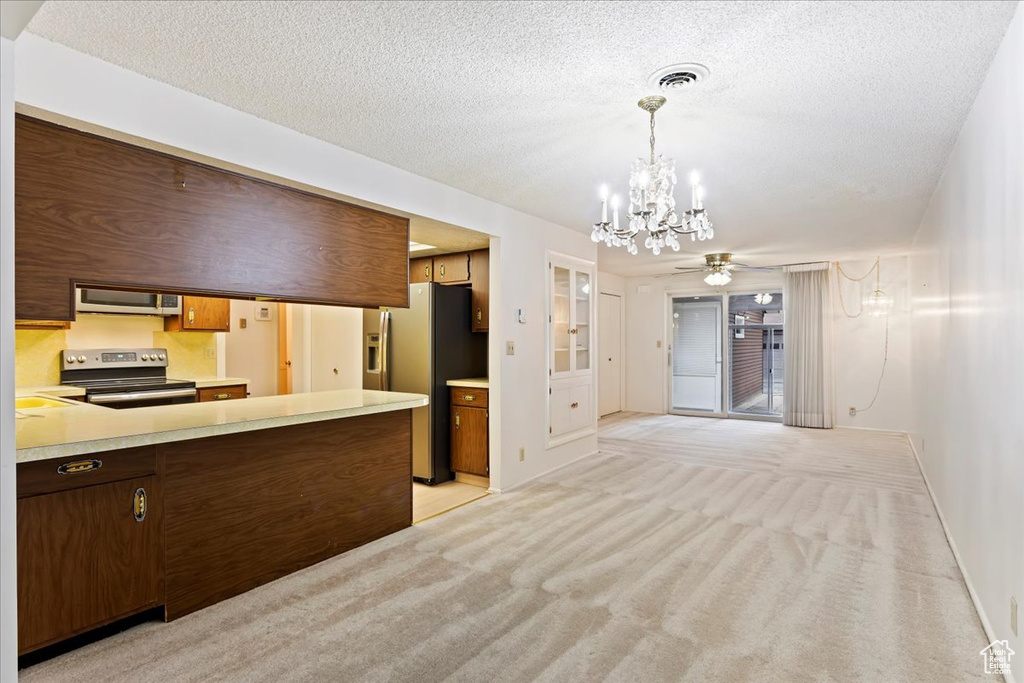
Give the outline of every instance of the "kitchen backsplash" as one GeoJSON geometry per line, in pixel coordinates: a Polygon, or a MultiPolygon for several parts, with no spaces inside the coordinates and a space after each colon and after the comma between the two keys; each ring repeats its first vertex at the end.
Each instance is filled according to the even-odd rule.
{"type": "Polygon", "coordinates": [[[162,318],[95,315],[83,315],[66,330],[15,330],[16,387],[59,385],[59,352],[66,348],[91,348],[156,347],[168,349],[168,377],[208,377],[217,375],[216,344],[216,333],[190,332],[164,332],[162,318]]]}

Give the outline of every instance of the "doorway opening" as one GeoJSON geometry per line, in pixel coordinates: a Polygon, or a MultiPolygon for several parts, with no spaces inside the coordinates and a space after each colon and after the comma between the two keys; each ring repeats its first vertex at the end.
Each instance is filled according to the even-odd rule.
{"type": "Polygon", "coordinates": [[[730,377],[729,388],[729,414],[745,416],[757,416],[763,419],[781,418],[783,412],[784,392],[784,325],[782,292],[767,292],[757,294],[729,295],[728,332],[730,377]]]}
{"type": "Polygon", "coordinates": [[[721,298],[693,297],[673,297],[671,301],[670,316],[672,343],[670,350],[670,412],[717,414],[722,414],[722,328],[723,304],[721,298]]]}

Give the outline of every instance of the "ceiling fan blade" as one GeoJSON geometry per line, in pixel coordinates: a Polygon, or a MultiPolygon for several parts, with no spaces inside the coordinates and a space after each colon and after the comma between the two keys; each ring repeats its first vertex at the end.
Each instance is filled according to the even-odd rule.
{"type": "Polygon", "coordinates": [[[770,267],[757,267],[739,263],[734,263],[731,267],[737,268],[748,271],[765,272],[771,272],[777,269],[776,268],[770,267]]]}
{"type": "Polygon", "coordinates": [[[697,273],[706,271],[708,269],[701,267],[674,267],[680,274],[697,273]]]}

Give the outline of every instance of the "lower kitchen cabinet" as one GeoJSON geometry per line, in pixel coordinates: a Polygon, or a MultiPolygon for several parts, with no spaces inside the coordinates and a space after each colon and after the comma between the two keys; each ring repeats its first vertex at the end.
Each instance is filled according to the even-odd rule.
{"type": "MultiPolygon", "coordinates": [[[[21,498],[17,501],[18,647],[20,655],[119,619],[163,604],[163,563],[162,502],[155,474],[21,498]]],[[[68,477],[83,476],[82,482],[94,482],[88,474],[70,473],[68,477]]],[[[52,473],[57,467],[50,461],[28,465],[46,464],[52,473]]],[[[87,460],[103,461],[91,455],[87,460]]]]}
{"type": "Polygon", "coordinates": [[[451,387],[451,466],[453,471],[485,476],[489,476],[487,389],[470,389],[459,387],[451,387]]]}
{"type": "Polygon", "coordinates": [[[218,401],[247,398],[247,385],[236,385],[217,387],[208,387],[197,389],[197,398],[198,402],[218,401]]]}
{"type": "Polygon", "coordinates": [[[593,431],[594,425],[592,397],[592,385],[589,377],[584,377],[565,380],[551,381],[550,394],[549,441],[571,434],[593,431]]]}

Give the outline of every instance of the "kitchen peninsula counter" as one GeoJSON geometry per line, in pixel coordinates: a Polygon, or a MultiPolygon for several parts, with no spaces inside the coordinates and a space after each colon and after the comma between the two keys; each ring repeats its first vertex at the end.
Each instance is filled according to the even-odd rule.
{"type": "Polygon", "coordinates": [[[229,434],[339,419],[408,409],[427,405],[428,397],[420,394],[358,390],[333,391],[251,398],[245,400],[148,407],[123,410],[99,409],[94,406],[40,409],[20,412],[30,415],[16,420],[17,463],[22,463],[229,434]]]}

